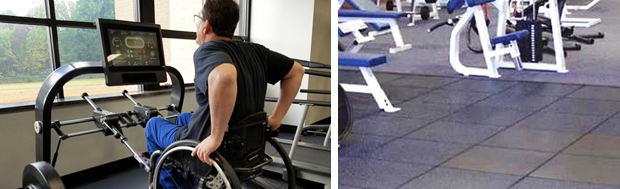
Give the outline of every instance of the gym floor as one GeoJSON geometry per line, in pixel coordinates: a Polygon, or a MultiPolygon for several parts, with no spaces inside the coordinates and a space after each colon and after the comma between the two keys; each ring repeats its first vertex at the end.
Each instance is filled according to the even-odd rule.
{"type": "MultiPolygon", "coordinates": [[[[600,31],[605,34],[605,39],[597,39],[593,45],[582,44],[582,51],[567,51],[566,63],[569,73],[563,74],[553,72],[535,71],[516,71],[509,69],[500,69],[501,80],[512,81],[529,81],[612,86],[620,87],[620,78],[618,74],[620,70],[620,65],[617,60],[620,59],[620,53],[618,53],[620,37],[615,32],[620,24],[618,17],[618,10],[620,10],[620,3],[612,0],[604,0],[585,11],[571,11],[570,17],[601,18],[603,22],[590,28],[575,28],[575,34],[594,34],[600,31]]],[[[412,49],[394,54],[388,54],[388,47],[394,47],[394,41],[390,34],[379,36],[375,40],[365,44],[359,53],[382,54],[388,55],[388,64],[373,67],[373,71],[395,73],[433,75],[455,77],[459,76],[450,66],[448,57],[450,34],[454,27],[446,26],[429,33],[425,31],[436,24],[447,20],[463,13],[464,9],[449,15],[445,9],[439,10],[440,20],[417,21],[413,27],[407,26],[408,19],[403,18],[398,21],[404,42],[412,45],[412,49]]],[[[461,36],[461,57],[463,64],[470,66],[484,66],[484,60],[482,54],[476,54],[468,50],[465,46],[465,36],[461,36]]],[[[497,9],[493,6],[489,6],[489,11],[491,22],[489,28],[490,34],[494,37],[497,20],[497,9]]],[[[573,5],[583,5],[593,0],[570,0],[569,3],[573,5]]],[[[550,62],[554,60],[554,56],[545,53],[543,62],[550,62]]],[[[352,36],[338,38],[343,42],[351,42],[352,36]]],[[[472,38],[473,44],[479,44],[476,38],[472,38]]]]}
{"type": "MultiPolygon", "coordinates": [[[[517,81],[504,81],[481,78],[445,77],[405,74],[376,73],[378,78],[392,102],[403,110],[395,113],[386,113],[380,110],[369,95],[347,93],[352,104],[354,123],[352,133],[339,145],[339,188],[458,188],[462,189],[513,188],[579,189],[584,188],[620,188],[620,182],[617,178],[620,168],[620,113],[620,88],[517,81]]],[[[358,83],[363,80],[358,72],[339,70],[339,82],[358,83]]]]}

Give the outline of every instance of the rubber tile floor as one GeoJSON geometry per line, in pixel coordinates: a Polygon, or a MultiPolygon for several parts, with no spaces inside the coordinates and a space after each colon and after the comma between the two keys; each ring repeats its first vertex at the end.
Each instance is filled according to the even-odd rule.
{"type": "MultiPolygon", "coordinates": [[[[352,106],[354,122],[351,133],[339,144],[339,188],[349,189],[354,188],[420,188],[441,189],[448,188],[471,189],[533,188],[556,189],[579,189],[592,188],[603,189],[620,188],[620,144],[620,88],[593,86],[495,80],[471,77],[446,77],[398,74],[376,73],[377,78],[394,105],[403,109],[392,114],[380,111],[370,95],[347,93],[352,106]]],[[[339,70],[339,83],[357,83],[363,81],[359,72],[339,70]]]]}

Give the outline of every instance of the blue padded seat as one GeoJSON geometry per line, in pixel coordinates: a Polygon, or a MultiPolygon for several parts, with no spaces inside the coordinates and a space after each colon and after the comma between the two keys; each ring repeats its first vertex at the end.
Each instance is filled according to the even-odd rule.
{"type": "Polygon", "coordinates": [[[362,54],[343,52],[339,52],[338,55],[338,65],[341,66],[365,67],[373,67],[379,65],[384,64],[388,61],[385,55],[370,54],[362,54]]]}
{"type": "Polygon", "coordinates": [[[396,19],[404,17],[407,17],[407,13],[396,12],[378,11],[374,11],[354,10],[339,10],[338,12],[338,16],[341,17],[350,17],[371,18],[391,18],[396,19]]]}
{"type": "MultiPolygon", "coordinates": [[[[345,2],[349,4],[353,9],[357,10],[373,12],[387,12],[382,10],[377,6],[377,5],[372,2],[368,0],[345,0],[345,2]]],[[[389,24],[383,23],[369,23],[369,24],[374,30],[378,31],[382,31],[390,28],[389,24]]]]}
{"type": "MultiPolygon", "coordinates": [[[[373,11],[353,10],[339,10],[338,12],[338,16],[341,17],[356,17],[377,18],[391,18],[396,19],[404,17],[408,17],[406,13],[393,12],[379,11],[373,11]]],[[[382,31],[390,28],[389,24],[383,23],[369,23],[369,26],[373,28],[374,30],[378,31],[382,31]]]]}
{"type": "Polygon", "coordinates": [[[502,36],[496,37],[491,39],[491,43],[492,45],[501,44],[509,44],[511,41],[520,39],[529,35],[529,31],[527,30],[522,30],[515,32],[502,36]]]}

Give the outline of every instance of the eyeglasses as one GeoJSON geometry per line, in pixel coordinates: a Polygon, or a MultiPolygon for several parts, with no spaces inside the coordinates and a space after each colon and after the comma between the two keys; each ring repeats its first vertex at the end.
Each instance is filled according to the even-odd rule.
{"type": "Polygon", "coordinates": [[[195,24],[199,22],[204,21],[204,19],[200,16],[198,14],[194,14],[194,22],[195,24]]]}

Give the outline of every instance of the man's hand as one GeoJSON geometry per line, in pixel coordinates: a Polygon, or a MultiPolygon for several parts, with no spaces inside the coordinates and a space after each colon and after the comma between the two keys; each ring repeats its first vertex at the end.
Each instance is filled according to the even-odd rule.
{"type": "Polygon", "coordinates": [[[208,165],[212,165],[213,164],[209,159],[209,155],[216,150],[220,145],[223,139],[219,137],[209,136],[196,146],[194,152],[193,150],[191,156],[193,156],[197,155],[200,160],[208,164],[208,165]]]}
{"type": "Polygon", "coordinates": [[[281,118],[277,118],[273,116],[269,116],[268,120],[268,124],[271,126],[271,130],[274,131],[276,130],[281,126],[282,120],[281,118]]]}

